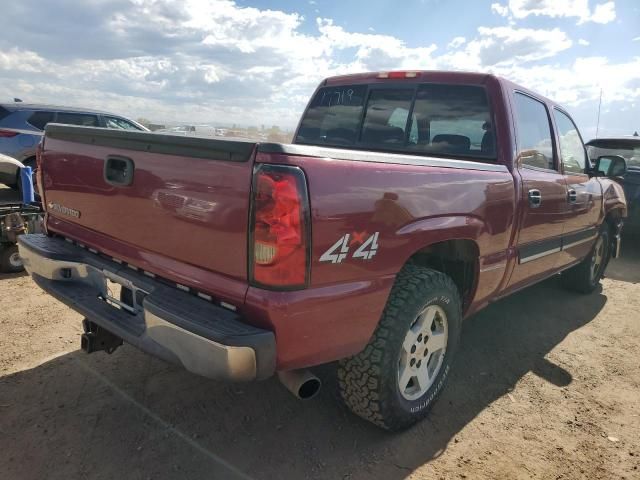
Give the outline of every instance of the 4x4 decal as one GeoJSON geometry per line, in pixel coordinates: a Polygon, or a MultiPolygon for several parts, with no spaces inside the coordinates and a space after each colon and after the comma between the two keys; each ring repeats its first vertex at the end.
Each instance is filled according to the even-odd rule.
{"type": "Polygon", "coordinates": [[[351,258],[356,258],[364,260],[369,260],[373,258],[377,252],[378,246],[377,239],[378,241],[379,232],[374,233],[365,239],[367,232],[354,232],[351,234],[345,234],[326,251],[322,255],[319,260],[322,262],[341,263],[349,256],[352,247],[360,243],[358,248],[352,253],[351,258]]]}

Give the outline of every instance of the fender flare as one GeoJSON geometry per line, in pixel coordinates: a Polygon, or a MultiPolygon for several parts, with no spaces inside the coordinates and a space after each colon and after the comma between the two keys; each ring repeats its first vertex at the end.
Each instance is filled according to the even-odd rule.
{"type": "Polygon", "coordinates": [[[401,227],[396,233],[398,238],[410,238],[411,247],[404,252],[402,266],[415,254],[421,250],[438,243],[455,240],[468,240],[474,242],[478,250],[478,254],[482,257],[481,236],[486,233],[490,233],[488,226],[483,220],[477,217],[468,215],[448,215],[421,219],[401,227]]]}

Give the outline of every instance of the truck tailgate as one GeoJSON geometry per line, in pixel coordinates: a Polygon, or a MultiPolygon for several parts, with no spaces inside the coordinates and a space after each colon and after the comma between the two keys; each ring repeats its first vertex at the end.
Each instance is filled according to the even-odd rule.
{"type": "Polygon", "coordinates": [[[255,146],[253,142],[219,140],[57,125],[47,125],[45,142],[41,158],[41,175],[48,214],[47,229],[117,256],[118,249],[135,253],[134,258],[165,257],[164,265],[184,263],[240,280],[245,280],[247,273],[247,235],[251,177],[255,146]],[[130,180],[124,172],[130,165],[134,168],[130,180]]]}

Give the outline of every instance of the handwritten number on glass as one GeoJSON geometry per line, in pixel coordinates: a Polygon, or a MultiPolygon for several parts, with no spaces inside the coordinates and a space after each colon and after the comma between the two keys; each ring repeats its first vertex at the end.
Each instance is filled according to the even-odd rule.
{"type": "Polygon", "coordinates": [[[334,106],[345,105],[350,105],[353,100],[354,90],[349,88],[349,89],[334,90],[329,92],[324,91],[321,100],[321,105],[330,107],[334,106]]]}

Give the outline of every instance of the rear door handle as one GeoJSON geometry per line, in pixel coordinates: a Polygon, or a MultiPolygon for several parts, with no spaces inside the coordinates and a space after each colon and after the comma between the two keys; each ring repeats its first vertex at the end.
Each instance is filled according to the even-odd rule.
{"type": "Polygon", "coordinates": [[[577,202],[577,194],[576,190],[572,189],[571,188],[568,192],[568,202],[573,204],[577,202]]]}
{"type": "Polygon", "coordinates": [[[536,189],[531,189],[528,193],[529,204],[531,208],[538,208],[542,203],[542,198],[540,190],[536,189]]]}
{"type": "Polygon", "coordinates": [[[104,165],[104,178],[107,183],[116,186],[127,186],[132,185],[134,173],[134,164],[133,160],[127,157],[114,155],[111,155],[106,158],[104,165]]]}

